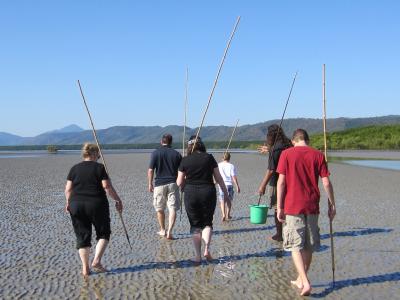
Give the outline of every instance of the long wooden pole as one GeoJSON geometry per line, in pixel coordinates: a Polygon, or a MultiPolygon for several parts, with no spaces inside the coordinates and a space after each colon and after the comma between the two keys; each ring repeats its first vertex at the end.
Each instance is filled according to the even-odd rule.
{"type": "MultiPolygon", "coordinates": [[[[269,156],[269,160],[271,160],[273,155],[273,153],[276,143],[278,136],[280,132],[281,128],[284,118],[289,101],[292,93],[293,89],[297,76],[298,72],[296,72],[293,79],[291,86],[286,102],[282,116],[280,122],[277,133],[275,137],[273,145],[269,151],[270,155],[269,156]]],[[[260,205],[261,197],[260,195],[257,206],[258,205],[260,205]]]]}
{"type": "Polygon", "coordinates": [[[239,121],[239,119],[238,119],[235,126],[233,130],[229,141],[225,151],[224,152],[224,157],[225,155],[228,151],[230,147],[232,140],[238,125],[239,121]]]}
{"type": "MultiPolygon", "coordinates": [[[[187,116],[187,112],[188,92],[188,73],[189,71],[187,66],[186,70],[186,74],[185,91],[184,110],[184,124],[183,128],[182,147],[182,157],[185,157],[185,148],[186,132],[187,116]]],[[[180,194],[180,220],[181,222],[182,214],[182,206],[184,197],[184,193],[181,189],[180,194]]]]}
{"type": "MultiPolygon", "coordinates": [[[[79,80],[77,80],[80,91],[84,104],[85,107],[88,114],[91,125],[94,138],[99,150],[100,155],[104,165],[106,172],[110,179],[110,174],[108,170],[107,165],[105,160],[100,146],[95,128],[93,122],[90,112],[88,108],[84,94],[79,80]]],[[[125,224],[122,215],[122,213],[118,211],[118,214],[120,218],[128,243],[132,252],[132,249],[133,251],[130,241],[125,224]]]]}
{"type": "Polygon", "coordinates": [[[185,148],[186,142],[185,144],[186,136],[186,132],[187,116],[187,112],[188,94],[188,73],[189,71],[187,66],[186,70],[186,74],[185,91],[184,110],[184,125],[183,130],[182,149],[182,155],[184,158],[185,154],[185,148]]]}
{"type": "Polygon", "coordinates": [[[327,154],[327,143],[326,124],[326,96],[325,73],[325,64],[323,64],[323,124],[324,142],[324,153],[326,162],[328,161],[327,154]]]}
{"type": "MultiPolygon", "coordinates": [[[[194,144],[196,144],[198,138],[203,125],[204,121],[206,115],[217,84],[224,62],[232,40],[237,28],[240,21],[240,16],[238,16],[235,24],[233,29],[226,47],[221,61],[218,70],[213,86],[211,90],[206,108],[203,114],[203,116],[199,127],[197,131],[195,139],[194,144]]],[[[192,152],[194,148],[193,146],[192,150],[192,152]]]]}
{"type": "MultiPolygon", "coordinates": [[[[325,75],[325,64],[323,64],[323,120],[324,142],[324,153],[326,162],[328,162],[327,149],[327,139],[326,120],[326,88],[325,84],[326,80],[325,75]]],[[[332,275],[332,284],[334,287],[335,283],[335,265],[334,250],[333,229],[332,219],[329,218],[330,232],[331,255],[332,275]]],[[[328,205],[330,205],[329,202],[328,200],[328,205]]]]}

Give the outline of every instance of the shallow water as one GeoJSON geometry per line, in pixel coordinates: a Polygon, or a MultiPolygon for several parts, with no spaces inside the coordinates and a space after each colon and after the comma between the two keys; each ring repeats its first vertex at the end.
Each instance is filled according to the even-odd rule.
{"type": "MultiPolygon", "coordinates": [[[[163,240],[156,235],[157,227],[150,194],[146,190],[146,174],[149,154],[131,154],[109,154],[106,158],[115,187],[124,201],[125,209],[123,214],[133,247],[131,253],[115,210],[111,209],[112,227],[112,237],[103,262],[110,272],[91,276],[88,282],[83,282],[80,275],[80,266],[69,216],[64,213],[64,190],[65,179],[70,167],[79,160],[79,154],[61,156],[53,155],[37,158],[0,159],[0,229],[2,240],[0,251],[0,299],[7,299],[113,299],[302,299],[289,282],[295,275],[290,256],[281,250],[280,245],[266,239],[273,231],[271,211],[265,225],[254,225],[249,222],[249,205],[257,202],[256,190],[265,170],[266,158],[258,155],[234,154],[231,161],[238,167],[242,193],[235,195],[233,221],[221,223],[219,210],[216,211],[212,249],[214,260],[194,268],[189,261],[193,253],[186,214],[178,215],[174,241],[163,240]]],[[[309,274],[314,287],[312,298],[343,299],[395,299],[400,293],[400,276],[398,259],[400,242],[398,215],[400,203],[392,197],[399,194],[398,184],[400,176],[397,172],[371,169],[367,171],[359,167],[330,163],[338,206],[338,215],[334,223],[335,236],[336,282],[335,289],[331,284],[332,271],[330,257],[329,225],[326,214],[326,198],[321,198],[321,220],[322,248],[316,254],[309,274]]]]}
{"type": "Polygon", "coordinates": [[[368,167],[395,170],[400,170],[400,161],[390,160],[343,160],[344,163],[347,163],[355,165],[368,167]]]}

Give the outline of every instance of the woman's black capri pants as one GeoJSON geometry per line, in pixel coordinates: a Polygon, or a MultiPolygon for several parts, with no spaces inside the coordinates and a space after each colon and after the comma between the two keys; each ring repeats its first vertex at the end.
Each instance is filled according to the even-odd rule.
{"type": "Polygon", "coordinates": [[[216,206],[216,190],[214,185],[189,185],[191,184],[185,186],[184,191],[184,199],[185,207],[188,217],[191,228],[191,233],[194,233],[208,226],[212,227],[213,221],[213,217],[216,206]]]}
{"type": "Polygon", "coordinates": [[[110,225],[110,217],[109,204],[107,198],[100,198],[90,197],[75,199],[72,197],[70,201],[70,213],[77,242],[77,249],[83,248],[91,246],[92,224],[94,226],[97,240],[102,239],[109,240],[111,232],[110,225]]]}

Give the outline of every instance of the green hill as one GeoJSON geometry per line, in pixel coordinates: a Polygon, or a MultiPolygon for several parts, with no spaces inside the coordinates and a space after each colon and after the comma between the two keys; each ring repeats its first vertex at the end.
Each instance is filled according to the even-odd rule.
{"type": "MultiPolygon", "coordinates": [[[[328,133],[327,138],[328,149],[335,150],[358,150],[362,149],[379,150],[400,150],[400,125],[375,125],[371,126],[361,127],[330,133],[328,133]]],[[[315,134],[310,137],[312,146],[319,149],[324,149],[323,134],[315,134]]]]}

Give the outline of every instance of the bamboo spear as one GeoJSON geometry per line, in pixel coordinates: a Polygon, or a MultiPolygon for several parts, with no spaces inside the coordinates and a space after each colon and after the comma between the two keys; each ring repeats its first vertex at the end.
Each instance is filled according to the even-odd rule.
{"type": "Polygon", "coordinates": [[[185,154],[185,145],[186,133],[187,115],[187,111],[188,93],[188,66],[186,69],[186,76],[185,91],[184,110],[184,125],[183,129],[182,148],[182,155],[184,158],[185,154]]]}
{"type": "MultiPolygon", "coordinates": [[[[326,162],[328,162],[327,151],[327,143],[326,122],[326,99],[325,78],[325,64],[323,64],[323,122],[324,142],[324,153],[326,162]]],[[[335,284],[335,267],[334,250],[333,229],[332,220],[333,219],[329,218],[330,232],[331,255],[332,275],[332,280],[333,287],[335,284]]]]}
{"type": "Polygon", "coordinates": [[[239,119],[238,119],[235,126],[233,130],[229,141],[225,151],[224,152],[224,157],[225,155],[228,151],[230,147],[230,145],[231,143],[236,130],[239,122],[239,119]]]}
{"type": "MultiPolygon", "coordinates": [[[[107,167],[106,162],[103,155],[97,136],[90,112],[88,108],[82,88],[79,80],[77,80],[80,91],[84,104],[85,107],[88,114],[91,125],[94,138],[99,149],[99,152],[105,168],[106,172],[110,179],[110,174],[107,167]]],[[[126,237],[131,250],[132,251],[133,250],[130,241],[125,224],[122,215],[122,213],[118,211],[118,214],[120,218],[126,237]]]]}
{"type": "MultiPolygon", "coordinates": [[[[205,117],[207,112],[212,98],[222,69],[227,53],[230,47],[231,42],[236,31],[238,25],[240,21],[240,16],[238,16],[232,32],[226,47],[221,61],[218,70],[210,95],[208,101],[207,105],[205,110],[199,127],[197,131],[194,143],[195,145],[197,141],[202,127],[204,122],[205,117]]],[[[193,146],[192,150],[192,152],[194,148],[193,146]]]]}
{"type": "MultiPolygon", "coordinates": [[[[278,136],[283,122],[287,107],[291,96],[292,92],[297,76],[298,72],[296,72],[293,79],[289,93],[284,109],[281,119],[276,136],[275,137],[273,145],[269,151],[270,155],[269,156],[269,160],[271,160],[278,136]]],[[[258,205],[260,205],[261,197],[260,195],[257,206],[258,205]]]]}
{"type": "MultiPolygon", "coordinates": [[[[185,146],[186,132],[187,116],[187,112],[188,92],[188,66],[186,69],[186,76],[185,91],[184,110],[184,124],[183,128],[182,147],[182,157],[185,157],[185,146]]],[[[184,195],[183,191],[181,189],[180,194],[180,220],[181,222],[182,214],[182,207],[184,195]]]]}

